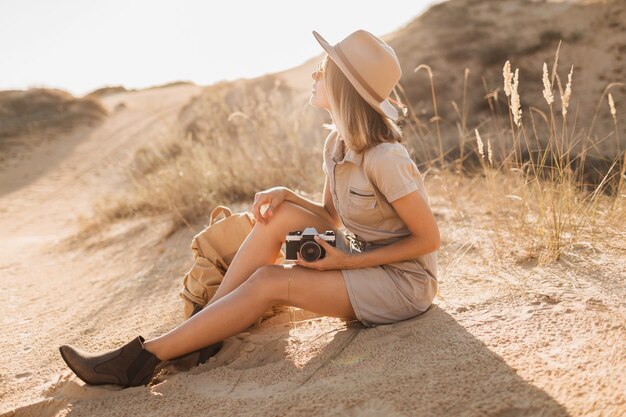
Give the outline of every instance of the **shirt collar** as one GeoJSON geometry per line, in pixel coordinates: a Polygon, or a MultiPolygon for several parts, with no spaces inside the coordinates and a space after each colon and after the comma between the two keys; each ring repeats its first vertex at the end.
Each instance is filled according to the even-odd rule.
{"type": "Polygon", "coordinates": [[[344,156],[342,153],[343,139],[339,136],[335,142],[334,147],[332,152],[333,160],[338,163],[342,163],[348,161],[360,166],[362,162],[363,158],[363,152],[359,153],[348,147],[344,156]],[[342,161],[342,156],[344,157],[342,161]]]}

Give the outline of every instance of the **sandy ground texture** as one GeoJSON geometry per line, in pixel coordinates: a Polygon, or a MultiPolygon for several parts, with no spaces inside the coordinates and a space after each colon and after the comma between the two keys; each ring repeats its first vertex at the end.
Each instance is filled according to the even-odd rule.
{"type": "Polygon", "coordinates": [[[177,110],[201,89],[193,85],[115,94],[103,100],[112,109],[122,100],[127,105],[99,126],[64,137],[49,146],[44,144],[0,171],[0,347],[0,416],[170,416],[177,415],[252,416],[618,416],[626,414],[626,354],[624,241],[605,248],[592,243],[572,246],[562,260],[544,268],[519,260],[513,250],[510,257],[493,256],[490,213],[467,203],[462,214],[451,208],[436,177],[426,179],[443,238],[440,254],[440,293],[430,311],[414,319],[369,329],[299,310],[281,313],[225,341],[223,349],[207,363],[191,368],[165,366],[149,386],[121,389],[114,386],[86,386],[63,364],[57,346],[68,343],[95,352],[117,347],[140,334],[150,339],[182,323],[182,303],[178,295],[182,277],[191,264],[190,238],[204,226],[182,229],[167,240],[160,238],[168,226],[165,220],[154,218],[116,223],[76,248],[63,243],[77,230],[77,216],[89,213],[93,202],[125,186],[121,172],[138,146],[160,138],[175,119],[177,110]]]}

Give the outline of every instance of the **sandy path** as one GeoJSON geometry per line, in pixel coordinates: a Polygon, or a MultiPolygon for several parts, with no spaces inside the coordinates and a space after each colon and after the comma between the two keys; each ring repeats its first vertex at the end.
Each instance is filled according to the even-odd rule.
{"type": "MultiPolygon", "coordinates": [[[[89,316],[99,309],[106,313],[106,304],[116,292],[129,289],[126,283],[111,284],[108,280],[121,275],[132,277],[147,271],[135,259],[142,246],[135,247],[117,244],[98,251],[93,258],[86,257],[83,251],[59,252],[55,245],[77,229],[77,216],[89,213],[92,202],[124,185],[121,172],[137,147],[158,140],[167,134],[180,108],[203,89],[198,86],[174,86],[165,88],[117,94],[103,98],[104,105],[111,110],[122,100],[127,107],[114,113],[98,128],[82,128],[68,136],[40,146],[20,160],[4,166],[0,173],[0,295],[1,339],[0,392],[1,410],[9,409],[40,394],[42,388],[53,375],[58,375],[62,368],[56,349],[60,342],[70,342],[81,333],[96,331],[97,316],[89,316]]],[[[158,233],[150,233],[134,243],[151,244],[149,237],[158,233]]],[[[120,229],[128,232],[128,225],[120,229]]]]}

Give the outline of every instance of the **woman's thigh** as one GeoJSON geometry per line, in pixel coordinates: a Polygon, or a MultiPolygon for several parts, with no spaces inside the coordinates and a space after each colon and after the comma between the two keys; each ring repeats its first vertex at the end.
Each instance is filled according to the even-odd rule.
{"type": "Polygon", "coordinates": [[[274,209],[274,214],[269,220],[267,224],[259,222],[255,223],[253,228],[252,233],[258,232],[262,233],[269,228],[276,233],[281,243],[283,243],[288,232],[296,230],[303,230],[307,227],[314,227],[320,234],[327,230],[331,230],[336,231],[336,228],[332,226],[329,220],[318,215],[303,207],[289,201],[285,201],[274,209]]]}
{"type": "Polygon", "coordinates": [[[321,233],[327,230],[332,230],[337,233],[338,241],[337,246],[342,248],[341,232],[333,228],[329,220],[323,218],[307,209],[289,201],[285,201],[274,209],[274,214],[267,223],[256,222],[252,230],[242,244],[227,271],[220,286],[210,301],[209,305],[236,288],[251,277],[254,272],[261,266],[274,263],[281,247],[289,231],[302,230],[307,227],[314,227],[321,233]]]}
{"type": "Polygon", "coordinates": [[[318,270],[297,265],[265,265],[257,270],[244,285],[256,286],[256,291],[260,291],[274,305],[278,304],[294,306],[320,315],[355,320],[356,316],[348,294],[341,270],[318,270]]]}

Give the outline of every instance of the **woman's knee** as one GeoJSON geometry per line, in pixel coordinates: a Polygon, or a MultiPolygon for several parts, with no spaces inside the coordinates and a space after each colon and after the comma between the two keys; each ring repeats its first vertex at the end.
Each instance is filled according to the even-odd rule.
{"type": "Polygon", "coordinates": [[[273,228],[280,231],[281,235],[293,230],[303,230],[307,227],[315,227],[320,232],[327,230],[335,230],[328,220],[309,210],[290,201],[283,201],[274,211],[274,213],[267,224],[257,223],[258,227],[264,227],[273,228]]]}
{"type": "Polygon", "coordinates": [[[242,284],[246,290],[254,293],[256,297],[262,298],[268,302],[273,304],[278,303],[279,299],[278,295],[280,292],[277,286],[280,285],[281,275],[285,273],[285,269],[282,265],[272,264],[267,264],[260,267],[242,284]]]}
{"type": "Polygon", "coordinates": [[[270,222],[268,222],[268,226],[272,220],[283,219],[291,219],[296,215],[299,210],[303,209],[302,207],[290,201],[284,201],[273,210],[273,214],[270,219],[270,222]]]}

